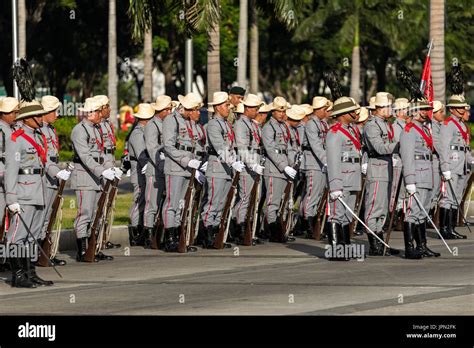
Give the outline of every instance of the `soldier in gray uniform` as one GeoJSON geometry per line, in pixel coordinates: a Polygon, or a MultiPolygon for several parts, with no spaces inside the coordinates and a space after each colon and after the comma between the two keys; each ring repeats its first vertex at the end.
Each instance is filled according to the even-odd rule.
{"type": "Polygon", "coordinates": [[[238,161],[234,148],[235,144],[235,136],[231,125],[227,120],[229,113],[229,107],[230,103],[226,92],[215,92],[213,96],[213,101],[209,104],[213,106],[215,111],[215,117],[207,123],[207,130],[208,148],[209,158],[206,173],[208,184],[208,198],[201,214],[204,226],[203,247],[212,247],[214,239],[218,232],[227,195],[230,189],[234,171],[241,172],[245,169],[245,165],[242,161],[238,161]]]}
{"type": "Polygon", "coordinates": [[[172,99],[168,95],[157,96],[157,100],[150,105],[155,109],[155,116],[148,122],[144,128],[145,143],[149,158],[149,163],[144,170],[146,174],[145,211],[144,212],[144,227],[143,236],[138,238],[138,244],[143,244],[147,247],[150,247],[152,238],[152,232],[154,228],[156,219],[159,209],[163,203],[163,198],[165,191],[165,175],[164,170],[165,162],[165,158],[163,146],[163,121],[167,116],[171,114],[173,105],[172,99]]]}
{"type": "Polygon", "coordinates": [[[400,154],[402,162],[404,180],[406,187],[406,191],[408,195],[404,223],[405,258],[410,259],[418,259],[425,256],[440,256],[440,254],[434,252],[427,247],[426,236],[426,223],[427,217],[420,205],[421,204],[426,212],[428,212],[431,204],[431,192],[433,184],[432,171],[432,154],[433,144],[431,134],[428,126],[429,120],[429,110],[433,110],[428,102],[423,101],[413,103],[409,111],[413,118],[412,122],[407,125],[401,135],[400,140],[400,154]],[[414,239],[416,242],[416,250],[414,246],[414,239]],[[414,198],[415,194],[419,201],[414,198]]]}
{"type": "MultiPolygon", "coordinates": [[[[350,125],[358,119],[356,112],[359,108],[357,104],[350,98],[346,97],[341,97],[335,101],[332,111],[332,116],[336,121],[327,132],[326,143],[327,173],[328,177],[329,187],[328,218],[328,240],[333,253],[336,251],[337,245],[347,245],[351,244],[349,226],[353,219],[353,216],[339,200],[340,197],[353,211],[354,209],[357,193],[361,188],[361,180],[360,157],[361,144],[357,133],[350,125]]],[[[337,253],[332,255],[328,260],[349,260],[348,255],[343,255],[342,259],[337,253]]]]}
{"type": "MultiPolygon", "coordinates": [[[[179,228],[181,224],[181,216],[185,193],[191,178],[192,169],[196,169],[196,178],[202,182],[202,178],[203,174],[198,170],[201,166],[201,162],[195,158],[195,141],[192,126],[191,114],[198,113],[203,104],[201,98],[194,93],[190,93],[185,96],[179,95],[178,98],[183,108],[176,109],[173,113],[165,118],[163,122],[163,139],[165,158],[165,164],[164,168],[166,197],[162,211],[163,220],[165,229],[164,236],[164,250],[170,252],[177,251],[179,239],[179,228]]],[[[187,249],[191,251],[194,249],[187,249]]]]}
{"type": "Polygon", "coordinates": [[[237,244],[241,244],[245,235],[246,223],[246,219],[249,203],[250,195],[255,179],[259,175],[263,175],[264,166],[260,165],[261,157],[263,150],[263,145],[261,139],[261,130],[258,124],[255,120],[259,109],[263,104],[262,100],[257,96],[249,93],[243,101],[244,111],[242,115],[235,121],[234,125],[236,152],[242,162],[245,164],[246,168],[242,171],[240,175],[238,200],[235,205],[234,214],[236,218],[237,227],[234,234],[237,244]]]}
{"type": "Polygon", "coordinates": [[[450,115],[444,122],[440,132],[440,145],[438,150],[443,181],[445,195],[440,199],[440,231],[445,239],[465,239],[467,236],[458,233],[455,229],[459,208],[457,202],[461,202],[469,166],[472,161],[470,150],[470,130],[463,122],[463,118],[466,113],[469,106],[462,95],[453,95],[449,100],[448,106],[450,115]]]}
{"type": "Polygon", "coordinates": [[[11,134],[10,139],[6,142],[5,161],[5,179],[6,201],[10,217],[10,222],[6,239],[11,251],[15,250],[20,256],[9,258],[12,272],[12,278],[11,283],[12,287],[34,288],[38,285],[49,286],[54,282],[41,279],[36,273],[35,265],[31,262],[34,255],[33,250],[39,251],[35,244],[40,236],[44,220],[46,179],[44,175],[47,160],[45,140],[39,129],[42,125],[42,116],[45,112],[40,103],[36,101],[27,102],[23,100],[20,105],[20,112],[16,118],[18,129],[11,134]],[[23,256],[21,251],[26,252],[23,256]]]}
{"type": "Polygon", "coordinates": [[[431,127],[433,142],[433,177],[433,186],[431,202],[431,215],[433,215],[441,197],[441,171],[439,157],[439,149],[441,145],[440,133],[442,125],[444,121],[445,115],[445,109],[443,104],[439,101],[433,101],[433,114],[431,122],[432,129],[431,127]]]}
{"type": "MultiPolygon", "coordinates": [[[[130,211],[130,217],[131,225],[129,229],[130,245],[134,246],[139,244],[139,231],[144,223],[145,197],[145,193],[146,181],[145,172],[150,161],[146,146],[145,131],[147,124],[151,122],[150,120],[155,114],[155,109],[149,104],[143,103],[138,105],[138,110],[134,117],[136,121],[129,135],[128,142],[128,153],[131,166],[131,182],[133,186],[133,202],[130,211]]],[[[149,246],[151,243],[151,237],[147,241],[149,246]]]]}
{"type": "MultiPolygon", "coordinates": [[[[390,194],[390,184],[393,178],[392,153],[398,149],[398,144],[395,140],[393,126],[387,121],[391,114],[392,96],[388,93],[379,91],[376,95],[375,105],[376,109],[373,113],[373,117],[368,121],[364,128],[364,142],[367,149],[368,157],[367,180],[365,196],[365,223],[379,238],[383,240],[383,228],[388,211],[388,206],[390,194]]],[[[383,255],[383,244],[378,241],[373,235],[368,233],[368,238],[372,255],[383,255]]]]}
{"type": "Polygon", "coordinates": [[[305,126],[305,134],[303,138],[302,148],[304,155],[304,163],[302,168],[305,173],[306,183],[300,208],[300,214],[303,218],[303,228],[306,233],[306,238],[313,238],[313,230],[315,222],[317,210],[323,195],[327,182],[327,161],[325,144],[326,136],[329,126],[325,120],[329,113],[328,109],[330,105],[328,99],[319,96],[313,98],[312,105],[314,112],[305,126]]]}
{"type": "Polygon", "coordinates": [[[294,158],[290,158],[290,132],[285,122],[287,118],[286,113],[290,106],[284,98],[277,96],[272,103],[272,116],[268,122],[263,126],[262,139],[267,159],[264,172],[264,176],[266,189],[266,228],[265,236],[269,236],[270,241],[278,241],[281,234],[281,227],[277,220],[277,216],[284,190],[286,186],[288,178],[294,179],[298,172],[292,167],[294,158]]]}
{"type": "MultiPolygon", "coordinates": [[[[100,113],[101,105],[95,98],[87,98],[83,107],[79,111],[86,113],[86,117],[72,129],[71,137],[74,153],[74,169],[71,175],[71,188],[76,191],[78,210],[74,225],[75,232],[76,232],[78,252],[76,258],[77,262],[84,262],[84,258],[87,248],[87,241],[91,233],[90,228],[93,221],[97,206],[97,203],[102,190],[102,179],[113,181],[115,177],[120,178],[122,174],[121,170],[114,167],[114,162],[105,159],[104,146],[100,123],[102,118],[100,113]]],[[[113,258],[100,252],[97,258],[110,260],[113,258]]]]}
{"type": "MultiPolygon", "coordinates": [[[[46,177],[45,200],[45,219],[40,240],[42,240],[46,237],[46,233],[50,218],[52,205],[58,189],[59,179],[66,181],[69,179],[71,173],[67,170],[62,170],[59,166],[59,141],[53,124],[56,120],[58,116],[57,111],[61,104],[57,97],[51,96],[42,96],[41,103],[46,113],[43,117],[43,125],[40,130],[46,139],[47,149],[46,177]]],[[[51,261],[56,265],[65,265],[66,261],[55,257],[51,261]]]]}

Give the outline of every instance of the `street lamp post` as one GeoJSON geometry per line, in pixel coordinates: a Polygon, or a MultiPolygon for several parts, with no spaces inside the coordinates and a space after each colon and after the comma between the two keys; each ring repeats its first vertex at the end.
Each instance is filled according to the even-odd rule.
{"type": "Polygon", "coordinates": [[[186,38],[185,45],[185,92],[186,94],[192,92],[193,74],[193,53],[192,38],[186,38]]]}
{"type": "MultiPolygon", "coordinates": [[[[12,28],[13,36],[12,34],[13,40],[13,62],[15,62],[18,58],[19,53],[18,50],[18,21],[17,4],[17,0],[12,0],[12,28]]],[[[18,99],[19,97],[19,93],[17,85],[15,81],[13,79],[13,85],[14,97],[18,99]]]]}

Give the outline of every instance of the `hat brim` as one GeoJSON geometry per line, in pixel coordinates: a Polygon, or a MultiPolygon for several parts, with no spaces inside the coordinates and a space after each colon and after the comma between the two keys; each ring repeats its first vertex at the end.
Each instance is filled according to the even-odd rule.
{"type": "Polygon", "coordinates": [[[447,107],[456,108],[466,108],[470,107],[470,105],[466,103],[461,103],[459,104],[455,103],[451,103],[446,105],[447,107]]]}
{"type": "Polygon", "coordinates": [[[146,116],[139,113],[136,113],[132,116],[135,116],[133,117],[141,120],[147,120],[153,118],[154,114],[148,117],[149,116],[145,117],[146,116]]]}
{"type": "Polygon", "coordinates": [[[305,118],[303,117],[306,117],[306,113],[305,115],[293,117],[291,117],[288,115],[287,114],[288,119],[295,121],[299,121],[305,118]]]}
{"type": "Polygon", "coordinates": [[[247,104],[244,102],[243,101],[244,108],[245,106],[250,107],[259,107],[259,108],[264,105],[264,103],[252,104],[247,104]]]}
{"type": "Polygon", "coordinates": [[[374,106],[367,106],[365,107],[369,110],[374,110],[377,108],[374,106]]]}
{"type": "Polygon", "coordinates": [[[333,111],[331,115],[331,117],[336,117],[341,115],[344,114],[360,109],[361,108],[354,105],[340,110],[333,111]]]}
{"type": "Polygon", "coordinates": [[[156,103],[152,103],[150,104],[153,108],[154,110],[159,112],[160,111],[164,110],[168,108],[172,108],[177,106],[177,103],[172,101],[170,103],[164,106],[160,106],[158,107],[156,103]]]}

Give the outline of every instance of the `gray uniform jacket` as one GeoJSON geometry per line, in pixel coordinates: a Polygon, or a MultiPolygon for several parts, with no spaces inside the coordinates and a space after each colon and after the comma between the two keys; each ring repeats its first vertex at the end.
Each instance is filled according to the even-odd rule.
{"type": "Polygon", "coordinates": [[[45,123],[43,123],[43,127],[41,127],[41,131],[44,135],[46,139],[47,143],[47,156],[46,171],[47,187],[55,189],[58,187],[58,178],[56,178],[56,174],[62,169],[58,166],[59,160],[59,141],[56,135],[55,130],[53,126],[45,123]]]}
{"type": "Polygon", "coordinates": [[[5,176],[5,180],[6,202],[7,206],[16,203],[28,205],[34,205],[45,206],[44,197],[46,182],[45,176],[40,174],[22,174],[23,171],[41,170],[44,171],[44,164],[35,147],[23,137],[23,135],[33,140],[44,152],[45,146],[41,134],[39,130],[35,130],[25,125],[19,125],[18,129],[10,137],[11,141],[7,141],[6,145],[5,164],[5,171],[9,174],[5,176]]]}
{"type": "Polygon", "coordinates": [[[0,119],[0,185],[3,186],[4,184],[5,162],[6,143],[10,141],[12,132],[12,128],[7,123],[0,119]]]}
{"type": "Polygon", "coordinates": [[[469,138],[470,129],[457,117],[451,116],[444,121],[440,131],[440,145],[438,151],[440,159],[441,172],[450,171],[452,174],[463,175],[467,174],[468,168],[471,161],[469,138]],[[458,126],[460,127],[463,132],[466,132],[466,138],[465,140],[458,126]]]}
{"type": "Polygon", "coordinates": [[[264,176],[268,176],[280,178],[286,178],[284,171],[284,168],[292,164],[289,159],[288,152],[290,148],[289,139],[289,135],[287,131],[286,124],[278,122],[275,118],[271,117],[269,121],[263,126],[262,139],[267,159],[266,164],[265,162],[264,176]]]}
{"type": "Polygon", "coordinates": [[[141,124],[137,124],[137,125],[132,132],[128,140],[128,144],[129,156],[131,164],[131,180],[132,184],[138,184],[138,176],[144,175],[141,173],[142,169],[149,161],[148,153],[145,144],[145,127],[141,124]]]}
{"type": "Polygon", "coordinates": [[[360,141],[352,128],[337,121],[329,130],[326,139],[326,145],[329,187],[330,192],[337,191],[359,191],[361,187],[360,147],[360,141]],[[356,140],[355,143],[348,136],[344,134],[344,131],[349,133],[356,140]]]}
{"type": "MultiPolygon", "coordinates": [[[[296,161],[296,157],[298,153],[301,153],[302,149],[302,147],[300,133],[297,128],[288,125],[288,128],[290,132],[289,152],[288,153],[289,162],[293,165],[296,161]]],[[[300,166],[300,167],[304,166],[304,159],[302,159],[300,166]]]]}
{"type": "Polygon", "coordinates": [[[146,149],[148,152],[150,163],[146,170],[146,175],[153,176],[164,177],[164,170],[165,160],[160,159],[160,153],[164,151],[163,140],[162,131],[163,133],[163,120],[155,116],[148,122],[144,128],[144,136],[146,145],[146,149]]]}
{"type": "Polygon", "coordinates": [[[418,121],[413,120],[412,123],[408,124],[405,129],[400,138],[400,154],[402,161],[405,185],[414,184],[419,188],[432,189],[433,185],[432,152],[430,145],[425,140],[416,127],[427,135],[431,139],[428,128],[418,121]]]}
{"type": "Polygon", "coordinates": [[[255,164],[260,164],[260,160],[263,150],[263,145],[261,139],[261,130],[259,126],[255,121],[250,119],[243,114],[239,119],[235,121],[234,126],[236,149],[239,159],[245,163],[246,167],[244,171],[240,174],[246,174],[251,172],[251,166],[255,164]]]}
{"type": "Polygon", "coordinates": [[[202,161],[207,160],[207,155],[208,157],[206,145],[207,141],[206,135],[206,131],[204,126],[200,124],[195,122],[191,122],[192,127],[192,131],[194,139],[195,147],[195,158],[202,161]]]}
{"type": "Polygon", "coordinates": [[[104,119],[100,122],[103,136],[104,146],[105,160],[111,162],[115,164],[115,159],[116,141],[114,131],[108,119],[104,119]]]}
{"type": "Polygon", "coordinates": [[[100,178],[103,171],[114,166],[114,162],[105,160],[104,149],[104,144],[99,131],[100,124],[95,125],[86,119],[84,119],[73,128],[71,135],[72,143],[75,154],[74,163],[74,169],[71,174],[71,188],[77,190],[88,191],[86,190],[101,191],[101,182],[100,178]]]}
{"type": "Polygon", "coordinates": [[[206,176],[224,179],[232,179],[233,171],[231,165],[236,158],[236,154],[234,148],[234,136],[235,136],[231,127],[225,119],[217,113],[214,118],[208,122],[207,129],[207,133],[209,157],[209,164],[206,172],[206,176]]]}
{"type": "Polygon", "coordinates": [[[328,126],[325,121],[321,121],[318,117],[312,116],[305,126],[305,136],[302,138],[303,142],[302,148],[304,152],[304,164],[303,169],[308,170],[314,170],[321,171],[324,166],[327,165],[325,142],[328,126]]]}
{"type": "Polygon", "coordinates": [[[165,118],[163,122],[163,139],[164,151],[166,156],[164,170],[165,175],[172,175],[177,176],[190,177],[192,171],[187,166],[190,160],[194,158],[195,143],[188,130],[191,126],[191,120],[187,120],[180,114],[176,111],[165,118]]]}
{"type": "Polygon", "coordinates": [[[369,160],[368,159],[367,179],[375,181],[384,181],[388,182],[391,177],[392,165],[391,156],[397,145],[393,137],[393,130],[391,124],[377,116],[373,116],[366,124],[364,128],[364,141],[367,149],[369,160]]]}

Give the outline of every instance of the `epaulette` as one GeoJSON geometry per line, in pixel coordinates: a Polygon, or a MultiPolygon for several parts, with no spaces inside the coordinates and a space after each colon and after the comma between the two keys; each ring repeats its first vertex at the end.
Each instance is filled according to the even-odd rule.
{"type": "Polygon", "coordinates": [[[24,133],[24,130],[21,128],[12,133],[11,138],[12,141],[16,142],[16,139],[24,133]]]}

